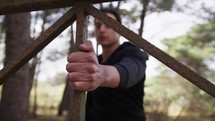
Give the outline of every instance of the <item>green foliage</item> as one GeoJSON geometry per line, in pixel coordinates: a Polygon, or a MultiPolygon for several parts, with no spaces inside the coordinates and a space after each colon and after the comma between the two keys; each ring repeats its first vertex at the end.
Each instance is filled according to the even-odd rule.
{"type": "MultiPolygon", "coordinates": [[[[187,32],[188,33],[184,35],[176,38],[163,40],[163,43],[168,47],[167,52],[169,54],[175,58],[179,61],[191,68],[195,71],[202,75],[203,75],[207,78],[212,79],[214,82],[214,78],[215,72],[213,68],[210,68],[210,63],[214,63],[215,51],[215,26],[214,21],[210,23],[202,24],[192,27],[191,31],[187,32]]],[[[175,90],[177,86],[178,87],[188,88],[185,91],[186,96],[186,100],[189,101],[189,110],[200,109],[206,113],[212,113],[214,110],[215,103],[214,98],[207,94],[205,92],[194,86],[189,86],[185,83],[179,83],[181,84],[173,85],[175,90]]],[[[177,81],[181,80],[179,76],[176,76],[172,79],[177,81]]],[[[165,82],[165,80],[163,80],[159,77],[159,81],[165,82]]],[[[178,99],[181,95],[176,94],[178,99]]],[[[167,79],[166,75],[163,76],[167,79]]]]}
{"type": "Polygon", "coordinates": [[[203,24],[194,26],[191,30],[191,31],[184,35],[176,38],[171,39],[167,39],[163,40],[163,42],[168,48],[167,53],[174,57],[183,63],[187,65],[192,68],[198,72],[204,73],[212,71],[209,67],[208,62],[212,62],[214,61],[215,51],[215,34],[214,36],[215,31],[215,27],[214,23],[210,23],[206,24],[203,24]]]}
{"type": "MultiPolygon", "coordinates": [[[[152,80],[147,80],[146,83],[146,90],[145,88],[146,94],[145,99],[148,103],[156,101],[160,103],[160,105],[162,105],[167,101],[171,103],[175,102],[174,103],[174,105],[180,105],[182,108],[186,106],[188,103],[186,99],[188,98],[186,94],[190,88],[186,87],[180,85],[184,85],[184,81],[183,79],[176,76],[177,74],[170,70],[166,68],[161,72],[161,74],[160,75],[153,78],[150,79],[152,80]]],[[[167,107],[165,108],[169,108],[171,107],[167,107]]]]}
{"type": "Polygon", "coordinates": [[[174,4],[175,4],[175,0],[154,0],[150,2],[149,6],[149,10],[155,12],[172,11],[170,10],[172,9],[174,4]]]}
{"type": "Polygon", "coordinates": [[[125,20],[127,21],[125,22],[130,21],[128,23],[131,22],[129,23],[133,23],[137,22],[138,18],[139,20],[139,15],[135,14],[136,10],[137,12],[137,7],[136,6],[132,6],[130,10],[125,9],[121,9],[120,12],[121,15],[124,21],[125,20]]]}
{"type": "MultiPolygon", "coordinates": [[[[187,80],[183,78],[169,69],[164,67],[165,66],[160,66],[160,74],[154,78],[150,80],[146,81],[146,95],[145,97],[146,107],[153,107],[149,109],[153,112],[159,112],[165,113],[165,110],[163,111],[159,110],[164,108],[162,107],[167,107],[166,111],[170,111],[171,107],[175,107],[180,106],[178,116],[180,116],[180,111],[189,115],[197,114],[203,116],[203,117],[208,116],[214,113],[215,102],[213,97],[201,90],[197,87],[192,84],[187,80]],[[167,101],[170,105],[165,105],[167,101]]],[[[215,69],[210,67],[214,62],[215,56],[215,21],[210,17],[204,19],[204,23],[193,26],[189,32],[184,35],[174,38],[167,38],[162,41],[167,48],[166,52],[175,58],[179,61],[203,76],[212,81],[215,81],[215,69]]],[[[204,14],[215,16],[214,15],[215,12],[211,10],[204,14]]],[[[203,10],[205,11],[210,9],[204,8],[203,10]]],[[[171,112],[168,113],[171,114],[171,112]]]]}

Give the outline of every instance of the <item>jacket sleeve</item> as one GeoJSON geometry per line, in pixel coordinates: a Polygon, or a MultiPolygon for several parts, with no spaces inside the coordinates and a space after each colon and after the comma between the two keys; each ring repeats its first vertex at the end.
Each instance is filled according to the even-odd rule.
{"type": "Polygon", "coordinates": [[[145,52],[138,49],[133,50],[135,51],[130,52],[128,52],[132,54],[127,54],[127,56],[123,57],[120,62],[114,65],[118,71],[120,75],[120,83],[118,88],[122,89],[126,89],[131,87],[137,83],[144,78],[145,78],[146,62],[148,60],[148,56],[145,52]]]}

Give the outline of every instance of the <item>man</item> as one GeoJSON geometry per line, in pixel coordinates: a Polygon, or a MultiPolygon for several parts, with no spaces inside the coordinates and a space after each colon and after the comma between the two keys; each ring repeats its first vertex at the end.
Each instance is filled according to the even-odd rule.
{"type": "MultiPolygon", "coordinates": [[[[88,91],[87,95],[86,112],[86,121],[146,121],[143,106],[144,86],[146,63],[148,57],[146,53],[142,51],[134,45],[129,42],[125,42],[121,46],[119,41],[120,35],[100,21],[96,19],[95,24],[95,34],[97,43],[101,45],[103,50],[102,54],[97,58],[93,49],[93,44],[89,41],[80,45],[79,50],[81,51],[73,53],[68,56],[68,63],[66,67],[68,73],[68,77],[70,81],[70,86],[75,90],[88,91]]],[[[117,21],[121,24],[121,20],[119,14],[113,10],[103,10],[106,15],[117,21]]]]}

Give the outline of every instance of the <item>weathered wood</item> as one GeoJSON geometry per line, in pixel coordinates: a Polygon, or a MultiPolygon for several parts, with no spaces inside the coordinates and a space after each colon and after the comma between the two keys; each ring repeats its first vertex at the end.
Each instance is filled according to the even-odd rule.
{"type": "MultiPolygon", "coordinates": [[[[23,12],[34,11],[40,10],[51,9],[58,8],[69,7],[73,6],[76,2],[79,2],[79,0],[0,0],[0,15],[7,14],[23,12]]],[[[94,4],[97,3],[109,2],[116,1],[124,1],[122,0],[84,0],[85,2],[89,2],[94,4]]]]}
{"type": "MultiPolygon", "coordinates": [[[[85,4],[84,6],[85,3],[82,3],[81,0],[80,1],[80,3],[75,4],[74,9],[75,7],[77,18],[76,40],[75,47],[76,45],[76,51],[78,51],[78,48],[80,44],[84,43],[87,39],[87,35],[88,19],[87,15],[84,8],[85,4]]],[[[72,90],[72,96],[71,109],[73,109],[68,112],[72,114],[67,116],[70,116],[66,118],[68,118],[67,121],[85,121],[85,110],[86,98],[85,93],[84,91],[80,91],[72,90]]],[[[88,4],[87,2],[86,4],[88,4]]]]}
{"type": "Polygon", "coordinates": [[[85,7],[87,12],[91,15],[103,22],[112,28],[117,32],[132,42],[137,46],[141,48],[157,59],[164,64],[179,74],[192,83],[212,96],[215,97],[215,85],[206,79],[187,67],[183,64],[179,62],[175,59],[161,50],[155,46],[153,45],[145,39],[144,39],[122,25],[115,21],[105,15],[100,11],[94,7],[89,5],[88,5],[85,7]]]}
{"type": "Polygon", "coordinates": [[[0,85],[4,83],[8,77],[9,77],[13,74],[19,69],[32,58],[41,50],[46,46],[56,37],[69,26],[76,20],[75,14],[73,10],[74,9],[71,9],[58,20],[49,28],[40,36],[35,40],[32,43],[32,44],[27,47],[23,53],[22,51],[22,55],[15,58],[4,67],[0,72],[0,85]]]}

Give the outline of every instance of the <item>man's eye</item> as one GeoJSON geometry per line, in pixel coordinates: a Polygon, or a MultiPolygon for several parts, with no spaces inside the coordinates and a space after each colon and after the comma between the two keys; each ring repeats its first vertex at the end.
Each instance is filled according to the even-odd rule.
{"type": "Polygon", "coordinates": [[[110,28],[111,27],[105,24],[106,28],[110,28]]]}
{"type": "Polygon", "coordinates": [[[96,25],[95,25],[97,29],[101,27],[101,23],[96,23],[96,25]]]}

